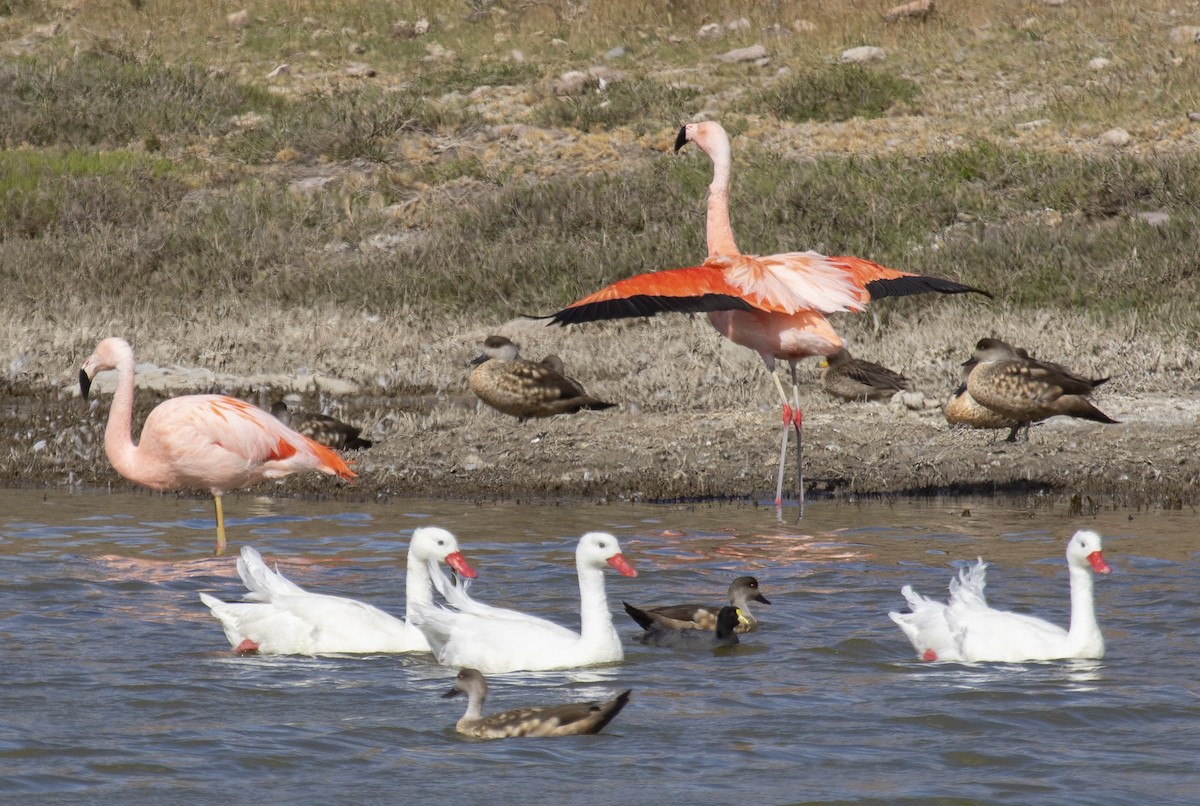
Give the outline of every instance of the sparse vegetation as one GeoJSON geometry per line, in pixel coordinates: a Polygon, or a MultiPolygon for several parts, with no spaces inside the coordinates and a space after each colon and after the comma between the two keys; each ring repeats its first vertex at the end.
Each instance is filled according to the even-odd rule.
{"type": "Polygon", "coordinates": [[[871,69],[858,64],[831,64],[792,76],[753,96],[753,111],[765,111],[782,120],[799,121],[842,121],[854,117],[880,117],[898,103],[910,101],[918,95],[919,89],[915,83],[883,69],[871,69]]]}

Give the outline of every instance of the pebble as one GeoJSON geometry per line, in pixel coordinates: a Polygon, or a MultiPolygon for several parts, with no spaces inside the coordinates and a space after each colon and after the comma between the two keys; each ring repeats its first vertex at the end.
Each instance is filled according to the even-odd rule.
{"type": "Polygon", "coordinates": [[[1097,57],[1092,59],[1088,63],[1088,67],[1093,70],[1099,71],[1108,68],[1111,64],[1111,60],[1103,57],[1097,57]]]}
{"type": "Polygon", "coordinates": [[[1128,132],[1122,128],[1118,127],[1109,130],[1100,135],[1100,141],[1105,144],[1116,147],[1122,147],[1129,144],[1132,138],[1128,132]]]}
{"type": "Polygon", "coordinates": [[[840,54],[840,61],[846,63],[865,63],[875,61],[881,61],[886,59],[887,53],[883,48],[872,46],[861,46],[853,48],[847,49],[840,54]]]}
{"type": "Polygon", "coordinates": [[[605,53],[603,58],[606,60],[612,60],[624,58],[627,54],[626,49],[620,45],[609,50],[605,53]]]}
{"type": "Polygon", "coordinates": [[[886,22],[894,22],[898,20],[907,18],[914,19],[921,19],[928,15],[933,9],[933,0],[914,0],[910,2],[894,7],[883,13],[886,22]]]}
{"type": "Polygon", "coordinates": [[[247,27],[250,21],[250,16],[248,10],[242,8],[242,10],[228,14],[226,18],[228,26],[236,30],[241,30],[247,27]]]}
{"type": "Polygon", "coordinates": [[[717,60],[727,63],[736,63],[752,61],[757,61],[766,57],[767,52],[764,46],[760,44],[756,44],[751,46],[732,50],[714,57],[717,60]]]}
{"type": "Polygon", "coordinates": [[[1170,42],[1177,44],[1183,44],[1200,43],[1200,26],[1177,26],[1170,31],[1170,42]]]}

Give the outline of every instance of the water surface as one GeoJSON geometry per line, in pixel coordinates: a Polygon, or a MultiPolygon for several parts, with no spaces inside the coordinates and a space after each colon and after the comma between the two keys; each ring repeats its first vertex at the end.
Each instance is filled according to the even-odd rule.
{"type": "Polygon", "coordinates": [[[765,804],[818,802],[1193,803],[1200,788],[1200,733],[1198,520],[1194,512],[1105,513],[1091,519],[972,501],[810,504],[802,523],[778,524],[772,509],[749,506],[487,505],[422,500],[355,505],[229,496],[230,554],[214,559],[211,502],[160,495],[0,491],[0,799],[33,803],[482,803],[729,803],[742,798],[765,804]],[[360,599],[402,615],[404,552],[413,528],[436,524],[453,530],[480,576],[473,591],[482,601],[513,606],[577,627],[578,593],[573,567],[574,540],[592,528],[616,533],[639,577],[607,576],[610,610],[627,640],[637,629],[620,611],[620,599],[645,605],[683,600],[719,601],[733,575],[755,574],[773,605],[758,610],[764,625],[733,652],[692,654],[628,644],[624,664],[570,672],[495,676],[487,710],[602,696],[633,687],[632,704],[599,736],[483,742],[462,739],[451,729],[465,703],[440,698],[454,676],[425,655],[314,658],[235,656],[197,593],[235,600],[243,591],[233,566],[238,545],[250,542],[301,586],[360,599]],[[942,598],[953,569],[982,555],[989,561],[989,601],[1067,624],[1066,538],[1080,526],[1101,531],[1113,574],[1097,581],[1098,613],[1110,650],[1103,661],[973,666],[922,663],[885,613],[903,606],[900,585],[942,598]]]}

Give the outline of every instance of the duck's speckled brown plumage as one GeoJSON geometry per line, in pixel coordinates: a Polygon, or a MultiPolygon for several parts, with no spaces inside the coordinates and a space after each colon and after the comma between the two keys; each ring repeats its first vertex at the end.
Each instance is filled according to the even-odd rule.
{"type": "Polygon", "coordinates": [[[362,429],[321,413],[293,411],[282,401],[278,401],[271,406],[271,413],[284,424],[315,441],[330,448],[355,450],[370,448],[374,444],[371,440],[361,437],[362,429]]]}
{"type": "Polygon", "coordinates": [[[1035,359],[1015,349],[1001,340],[986,338],[978,342],[973,359],[975,365],[967,375],[967,391],[977,402],[1000,415],[1016,421],[1033,422],[1060,415],[1086,419],[1103,423],[1117,423],[1085,399],[1093,389],[1108,379],[1087,379],[1073,373],[1060,365],[1035,359]]]}
{"type": "Polygon", "coordinates": [[[909,388],[909,380],[900,374],[876,363],[852,357],[847,349],[842,348],[822,361],[821,382],[824,389],[832,395],[851,401],[883,400],[889,399],[898,392],[909,388]]]}
{"type": "MultiPolygon", "coordinates": [[[[710,606],[695,604],[675,605],[636,609],[654,622],[668,629],[695,629],[709,631],[715,630],[722,605],[710,606]]],[[[728,590],[728,603],[738,610],[739,621],[734,631],[743,634],[758,627],[758,619],[753,615],[749,602],[754,601],[769,605],[770,601],[760,592],[758,580],[752,576],[740,576],[731,583],[728,590]]]]}
{"type": "Polygon", "coordinates": [[[475,738],[487,739],[521,737],[542,737],[592,734],[599,733],[628,703],[632,690],[626,690],[610,700],[572,703],[552,706],[517,708],[485,716],[481,713],[489,689],[485,677],[476,669],[463,669],[457,675],[454,687],[442,696],[449,698],[465,692],[469,698],[467,712],[456,722],[456,731],[475,738]]]}
{"type": "Polygon", "coordinates": [[[501,412],[514,416],[523,421],[531,417],[549,417],[557,414],[574,413],[584,409],[601,410],[616,405],[590,396],[577,381],[563,374],[561,360],[552,355],[540,362],[533,362],[520,358],[517,345],[502,336],[490,336],[483,342],[483,353],[472,362],[476,365],[469,377],[469,387],[483,402],[501,412]]]}
{"type": "Polygon", "coordinates": [[[952,394],[943,407],[943,414],[950,425],[960,425],[976,429],[1011,429],[1005,441],[1014,442],[1021,428],[1028,426],[1028,422],[1018,421],[994,411],[981,404],[971,396],[964,381],[952,394]]]}

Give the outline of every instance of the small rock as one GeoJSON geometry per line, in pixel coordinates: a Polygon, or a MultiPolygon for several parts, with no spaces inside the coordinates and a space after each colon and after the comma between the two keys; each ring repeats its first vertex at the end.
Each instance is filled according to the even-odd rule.
{"type": "Polygon", "coordinates": [[[760,44],[756,44],[748,47],[735,49],[716,56],[713,58],[726,63],[737,63],[751,61],[756,61],[765,57],[767,52],[764,46],[760,44]]]}
{"type": "Polygon", "coordinates": [[[242,8],[242,10],[228,14],[226,18],[227,25],[236,30],[241,30],[247,27],[250,21],[250,16],[248,10],[242,8]]]}
{"type": "Polygon", "coordinates": [[[413,25],[413,31],[415,35],[419,37],[425,35],[430,29],[430,21],[425,18],[419,18],[413,25]]]}
{"type": "Polygon", "coordinates": [[[1200,26],[1177,26],[1170,31],[1170,42],[1177,44],[1191,44],[1200,42],[1200,26]]]}
{"type": "Polygon", "coordinates": [[[301,194],[310,194],[323,189],[329,184],[336,181],[336,177],[330,176],[316,176],[312,177],[307,177],[293,182],[288,186],[290,191],[301,194]]]}
{"type": "Polygon", "coordinates": [[[1111,60],[1103,57],[1097,57],[1090,60],[1088,64],[1089,69],[1097,71],[1105,69],[1111,65],[1111,60]]]}
{"type": "Polygon", "coordinates": [[[750,21],[746,17],[742,17],[728,22],[725,27],[730,31],[734,32],[739,31],[745,31],[750,29],[751,25],[750,21]]]}
{"type": "Polygon", "coordinates": [[[400,234],[378,233],[369,237],[360,243],[360,247],[364,249],[369,249],[386,252],[392,252],[408,239],[408,235],[400,234]]]}
{"type": "Polygon", "coordinates": [[[1128,132],[1122,128],[1118,127],[1109,130],[1100,135],[1100,141],[1105,144],[1116,147],[1122,147],[1129,144],[1132,138],[1128,132]]]}
{"type": "Polygon", "coordinates": [[[526,60],[525,54],[519,50],[515,49],[510,52],[510,59],[515,63],[524,63],[526,60]]]}
{"type": "Polygon", "coordinates": [[[861,46],[853,48],[847,49],[840,54],[840,61],[847,63],[865,63],[875,61],[881,61],[886,59],[886,51],[881,48],[873,46],[861,46]]]}
{"type": "Polygon", "coordinates": [[[883,14],[886,22],[894,22],[901,19],[921,19],[928,15],[933,9],[933,0],[911,0],[913,1],[891,8],[883,14]]]}
{"type": "Polygon", "coordinates": [[[1136,214],[1136,218],[1155,228],[1166,226],[1170,221],[1170,215],[1163,211],[1144,211],[1136,214]]]}
{"type": "Polygon", "coordinates": [[[816,24],[808,20],[802,19],[793,20],[792,28],[796,33],[805,34],[816,32],[817,28],[816,24]]]}
{"type": "Polygon", "coordinates": [[[626,56],[626,49],[620,45],[609,50],[605,53],[603,58],[606,60],[611,60],[623,58],[626,56]]]}
{"type": "Polygon", "coordinates": [[[1042,118],[1013,125],[1016,130],[1030,130],[1035,129],[1050,123],[1049,119],[1042,118]]]}
{"type": "Polygon", "coordinates": [[[725,29],[718,23],[710,23],[701,27],[697,32],[695,36],[697,41],[715,40],[723,37],[725,33],[725,29]]]}
{"type": "Polygon", "coordinates": [[[552,82],[550,89],[555,96],[565,96],[580,95],[586,92],[590,78],[586,73],[579,71],[570,71],[561,75],[556,81],[552,82]]]}
{"type": "Polygon", "coordinates": [[[348,52],[352,55],[363,55],[366,51],[366,47],[360,43],[354,42],[348,45],[348,52]]]}
{"type": "Polygon", "coordinates": [[[1070,0],[1041,0],[1042,4],[1046,6],[1053,7],[1060,7],[1066,5],[1070,0]]]}
{"type": "Polygon", "coordinates": [[[900,391],[893,396],[892,400],[902,405],[908,410],[917,411],[923,410],[925,406],[925,399],[923,394],[918,391],[900,391]]]}
{"type": "Polygon", "coordinates": [[[272,79],[290,73],[290,64],[285,63],[279,65],[266,75],[266,79],[272,79]]]}
{"type": "Polygon", "coordinates": [[[368,78],[376,77],[377,72],[366,63],[356,62],[348,65],[345,71],[346,75],[353,77],[368,78]]]}
{"type": "Polygon", "coordinates": [[[1188,120],[1192,122],[1200,122],[1200,112],[1190,112],[1188,115],[1188,120]]]}
{"type": "Polygon", "coordinates": [[[341,240],[327,243],[323,248],[323,252],[330,255],[347,253],[353,251],[352,245],[348,241],[341,240]]]}
{"type": "Polygon", "coordinates": [[[456,52],[447,48],[436,42],[426,44],[426,54],[422,59],[423,62],[446,62],[455,60],[457,56],[456,52]]]}

